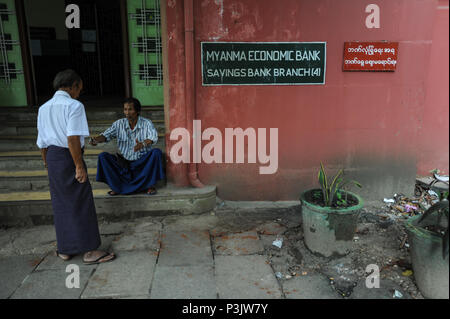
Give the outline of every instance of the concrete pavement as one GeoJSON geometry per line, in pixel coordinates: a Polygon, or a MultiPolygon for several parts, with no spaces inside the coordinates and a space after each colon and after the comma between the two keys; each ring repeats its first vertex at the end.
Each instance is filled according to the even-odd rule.
{"type": "MultiPolygon", "coordinates": [[[[101,223],[102,249],[114,251],[118,257],[114,261],[96,265],[84,265],[80,255],[66,262],[55,256],[56,240],[53,225],[4,229],[0,231],[0,298],[20,299],[37,298],[71,299],[75,298],[88,299],[106,298],[161,299],[304,299],[318,298],[337,299],[343,298],[333,286],[328,276],[312,269],[295,273],[283,269],[286,263],[282,251],[289,246],[291,252],[293,245],[284,234],[297,231],[300,225],[299,207],[296,202],[241,209],[230,205],[206,214],[182,216],[149,217],[113,223],[101,223]],[[68,288],[65,282],[75,283],[73,270],[66,271],[68,265],[76,265],[79,272],[79,288],[68,288]],[[283,250],[272,245],[273,240],[284,238],[283,250]]],[[[308,254],[299,247],[291,260],[301,265],[301,255],[308,254]]]]}

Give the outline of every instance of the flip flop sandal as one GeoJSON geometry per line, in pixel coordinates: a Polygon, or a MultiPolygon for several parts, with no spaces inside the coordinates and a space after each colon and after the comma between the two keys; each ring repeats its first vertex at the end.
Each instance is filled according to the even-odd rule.
{"type": "Polygon", "coordinates": [[[111,192],[110,190],[107,194],[111,196],[115,196],[119,195],[119,193],[115,193],[115,192],[111,190],[111,192]]]}
{"type": "Polygon", "coordinates": [[[110,253],[106,253],[102,255],[95,260],[91,261],[85,261],[83,258],[83,263],[86,265],[98,264],[108,262],[113,260],[114,258],[115,260],[115,255],[110,253]],[[108,256],[112,256],[113,257],[107,260],[101,261],[104,258],[108,256]]]}
{"type": "Polygon", "coordinates": [[[147,190],[146,195],[153,195],[157,194],[157,190],[154,188],[149,188],[151,189],[147,190]]]}
{"type": "Polygon", "coordinates": [[[72,257],[72,256],[64,254],[61,254],[57,251],[55,252],[57,257],[61,258],[62,260],[67,261],[71,259],[72,257]]]}

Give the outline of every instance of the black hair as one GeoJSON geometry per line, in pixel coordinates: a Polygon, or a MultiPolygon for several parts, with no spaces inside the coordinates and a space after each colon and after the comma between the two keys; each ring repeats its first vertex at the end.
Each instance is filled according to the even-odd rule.
{"type": "Polygon", "coordinates": [[[130,97],[132,98],[126,98],[123,102],[123,104],[132,104],[135,110],[139,115],[141,111],[141,104],[138,99],[134,98],[130,97]]]}
{"type": "Polygon", "coordinates": [[[69,88],[73,86],[73,84],[76,84],[77,88],[79,86],[81,81],[83,80],[81,78],[74,70],[68,69],[58,73],[55,77],[53,82],[53,86],[55,90],[59,90],[61,88],[69,88]]]}

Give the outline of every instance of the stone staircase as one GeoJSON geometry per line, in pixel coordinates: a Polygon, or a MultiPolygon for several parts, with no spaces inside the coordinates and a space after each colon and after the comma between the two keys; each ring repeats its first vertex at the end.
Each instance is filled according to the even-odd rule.
{"type": "MultiPolygon", "coordinates": [[[[37,130],[36,126],[37,108],[0,108],[0,225],[17,225],[46,224],[52,222],[52,212],[47,173],[43,166],[40,150],[36,147],[37,130]]],[[[189,188],[181,189],[168,185],[164,181],[157,183],[158,195],[148,196],[144,194],[110,197],[107,193],[110,189],[106,184],[95,181],[98,154],[104,151],[115,153],[117,149],[115,141],[99,145],[95,147],[88,144],[86,138],[84,159],[88,168],[89,179],[92,185],[98,215],[101,220],[114,220],[149,215],[181,214],[186,213],[202,213],[213,208],[215,204],[215,187],[207,187],[203,189],[193,189],[189,188]]],[[[108,128],[114,121],[123,117],[122,109],[103,107],[92,108],[86,107],[86,110],[91,136],[96,136],[108,128]]],[[[155,146],[165,152],[164,123],[164,112],[162,107],[144,107],[141,112],[142,116],[151,119],[159,133],[159,140],[155,146]]]]}

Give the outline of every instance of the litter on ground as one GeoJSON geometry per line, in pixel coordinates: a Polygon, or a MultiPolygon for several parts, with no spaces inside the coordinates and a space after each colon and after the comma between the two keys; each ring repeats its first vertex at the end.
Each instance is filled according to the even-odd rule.
{"type": "Polygon", "coordinates": [[[280,239],[276,239],[275,242],[274,240],[272,244],[277,247],[281,249],[282,248],[283,240],[282,238],[278,238],[280,239]]]}

